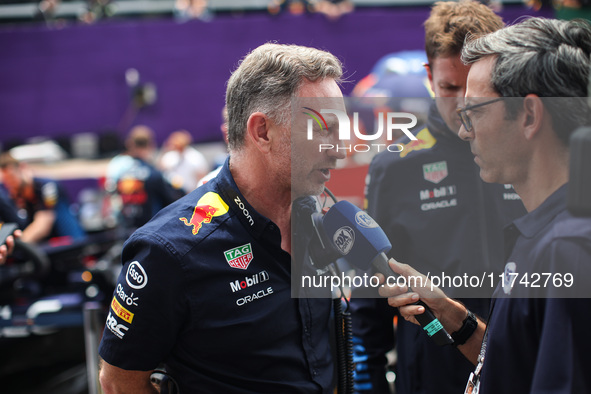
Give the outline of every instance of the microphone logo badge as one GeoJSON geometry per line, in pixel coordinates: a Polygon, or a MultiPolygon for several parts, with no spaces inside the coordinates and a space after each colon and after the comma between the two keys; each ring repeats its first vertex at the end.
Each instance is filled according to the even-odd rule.
{"type": "Polygon", "coordinates": [[[358,211],[355,216],[355,220],[358,225],[364,228],[376,228],[379,226],[378,225],[372,217],[364,211],[358,211]]]}
{"type": "Polygon", "coordinates": [[[333,240],[334,244],[339,251],[343,255],[347,255],[351,250],[354,244],[355,240],[355,232],[349,226],[345,226],[340,228],[335,232],[333,236],[333,240]]]}

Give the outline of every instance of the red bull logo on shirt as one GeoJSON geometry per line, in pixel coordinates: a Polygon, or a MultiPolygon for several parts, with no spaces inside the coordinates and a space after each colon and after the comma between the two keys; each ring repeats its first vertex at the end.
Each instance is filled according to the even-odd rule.
{"type": "Polygon", "coordinates": [[[212,192],[208,192],[199,199],[189,220],[185,217],[179,218],[186,226],[192,227],[192,234],[196,235],[199,231],[204,223],[210,223],[214,217],[220,216],[226,214],[228,211],[228,206],[217,193],[212,192]]]}
{"type": "Polygon", "coordinates": [[[124,178],[119,180],[117,184],[117,190],[122,200],[123,204],[135,205],[139,205],[143,204],[147,201],[148,197],[144,187],[144,181],[139,179],[131,178],[124,178]]]}
{"type": "Polygon", "coordinates": [[[42,195],[44,204],[49,208],[54,207],[57,203],[59,196],[57,185],[55,182],[49,182],[42,186],[42,195]]]}
{"type": "Polygon", "coordinates": [[[427,129],[422,129],[417,135],[417,140],[412,140],[403,146],[403,148],[400,153],[400,157],[402,158],[409,154],[409,153],[413,151],[417,151],[430,148],[434,146],[437,141],[430,133],[427,129]]]}

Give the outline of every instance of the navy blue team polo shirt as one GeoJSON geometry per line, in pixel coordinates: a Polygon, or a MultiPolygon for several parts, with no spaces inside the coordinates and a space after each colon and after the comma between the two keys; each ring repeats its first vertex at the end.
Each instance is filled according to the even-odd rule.
{"type": "Polygon", "coordinates": [[[147,224],[134,233],[126,243],[122,254],[123,266],[112,302],[99,352],[108,363],[127,370],[151,370],[163,362],[180,387],[181,392],[226,393],[331,393],[333,385],[333,367],[329,337],[330,299],[300,299],[291,297],[291,256],[281,249],[281,234],[276,225],[256,212],[239,191],[229,171],[227,160],[218,176],[203,186],[164,209],[147,224]]]}
{"type": "Polygon", "coordinates": [[[591,218],[573,217],[566,209],[567,184],[555,192],[539,207],[514,223],[506,229],[508,247],[515,244],[505,266],[505,287],[502,281],[496,291],[489,323],[487,348],[482,372],[480,393],[591,393],[591,341],[588,336],[591,325],[591,285],[591,218]],[[574,285],[567,288],[564,283],[551,277],[544,287],[546,274],[573,275],[574,285]]]}
{"type": "Polygon", "coordinates": [[[145,224],[161,209],[184,195],[183,191],[174,188],[154,166],[146,161],[126,154],[121,154],[111,160],[107,170],[106,188],[109,192],[117,194],[121,200],[122,207],[117,214],[120,223],[131,228],[137,228],[145,224]]]}
{"type": "MultiPolygon", "coordinates": [[[[380,225],[392,243],[389,255],[399,261],[410,264],[420,272],[432,275],[478,275],[501,274],[504,261],[502,228],[527,212],[511,185],[489,184],[482,181],[468,143],[457,137],[446,125],[433,102],[429,114],[427,126],[416,134],[418,141],[412,141],[405,137],[397,142],[406,145],[402,153],[382,152],[375,156],[369,168],[367,195],[368,212],[380,225]]],[[[399,319],[395,337],[392,326],[392,319],[397,310],[388,306],[386,298],[352,298],[354,334],[359,337],[368,357],[368,374],[357,373],[358,382],[362,382],[365,375],[371,383],[360,387],[367,388],[367,392],[385,392],[387,383],[385,377],[386,353],[396,345],[398,356],[396,388],[399,393],[424,393],[453,394],[462,391],[474,366],[453,348],[436,346],[420,326],[399,319]]],[[[495,289],[490,283],[482,287],[444,288],[449,297],[459,298],[477,315],[486,318],[490,307],[490,297],[495,289]]]]}
{"type": "Polygon", "coordinates": [[[33,178],[33,190],[34,196],[31,201],[25,200],[24,207],[26,227],[33,222],[36,212],[46,210],[52,210],[55,214],[55,220],[48,238],[54,237],[69,236],[75,239],[82,239],[87,235],[70,209],[70,201],[65,190],[61,184],[53,180],[42,178],[33,178]]]}

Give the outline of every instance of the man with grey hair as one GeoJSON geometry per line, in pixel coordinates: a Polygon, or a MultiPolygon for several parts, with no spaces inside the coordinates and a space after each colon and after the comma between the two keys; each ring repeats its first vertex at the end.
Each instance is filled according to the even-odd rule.
{"type": "MultiPolygon", "coordinates": [[[[504,27],[502,19],[486,6],[476,1],[441,1],[434,4],[425,25],[425,49],[429,63],[424,66],[435,97],[430,109],[425,127],[416,131],[416,141],[405,138],[396,142],[406,145],[401,153],[384,151],[375,156],[368,171],[366,193],[367,211],[380,225],[392,243],[388,256],[410,263],[420,271],[437,275],[454,273],[481,276],[483,272],[500,272],[503,262],[501,231],[504,226],[525,213],[523,205],[509,186],[482,183],[468,144],[457,136],[461,124],[455,109],[464,101],[469,66],[462,64],[460,54],[467,36],[488,34],[504,27]]],[[[365,348],[367,361],[356,363],[359,393],[389,393],[386,378],[387,353],[395,346],[397,356],[395,390],[397,394],[433,393],[454,394],[462,390],[473,366],[452,347],[440,347],[418,326],[399,319],[394,330],[392,323],[396,310],[388,307],[385,298],[355,298],[354,292],[351,302],[353,318],[353,332],[357,341],[356,356],[363,361],[365,348]]],[[[477,315],[487,319],[492,289],[460,289],[447,285],[450,296],[457,297],[477,315]]],[[[452,332],[456,345],[462,341],[460,333],[452,332]]]]}
{"type": "MultiPolygon", "coordinates": [[[[295,213],[308,196],[321,193],[338,159],[344,157],[342,151],[313,149],[303,127],[291,126],[291,101],[298,98],[335,99],[342,102],[342,94],[337,84],[342,74],[340,60],[326,52],[306,47],[265,44],[246,56],[228,82],[226,100],[228,111],[230,156],[217,176],[185,197],[165,208],[151,221],[132,235],[122,253],[123,267],[112,302],[99,352],[104,361],[100,379],[106,393],[133,392],[156,392],[150,381],[151,373],[161,364],[165,365],[169,382],[184,393],[255,393],[268,392],[333,393],[334,370],[329,339],[330,299],[291,298],[291,269],[312,270],[310,263],[291,247],[292,227],[298,229],[295,213]]],[[[337,137],[331,128],[315,138],[337,146],[337,137]]]]}
{"type": "MultiPolygon", "coordinates": [[[[467,393],[568,393],[591,392],[590,360],[591,343],[588,339],[588,329],[591,325],[589,284],[584,281],[591,277],[591,218],[573,217],[566,207],[566,196],[569,178],[569,136],[578,127],[589,124],[589,109],[586,103],[591,47],[591,27],[586,23],[533,18],[470,42],[463,49],[462,60],[471,66],[468,76],[465,106],[457,109],[462,121],[460,137],[469,142],[483,181],[512,184],[529,212],[505,229],[506,266],[497,286],[488,324],[479,320],[466,343],[457,348],[477,366],[467,385],[467,393]]],[[[420,298],[428,304],[448,331],[466,330],[467,307],[447,297],[439,289],[426,286],[406,293],[407,287],[385,287],[381,291],[407,320],[415,322],[414,316],[425,311],[422,307],[411,304],[420,298]]],[[[404,276],[419,274],[408,265],[391,262],[392,269],[404,276]]]]}

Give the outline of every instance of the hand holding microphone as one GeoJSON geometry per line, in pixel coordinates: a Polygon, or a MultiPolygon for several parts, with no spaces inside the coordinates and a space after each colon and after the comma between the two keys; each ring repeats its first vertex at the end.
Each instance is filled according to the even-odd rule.
{"type": "MultiPolygon", "coordinates": [[[[329,260],[335,261],[337,257],[343,259],[351,265],[366,271],[372,266],[378,272],[387,277],[398,277],[399,273],[394,272],[388,264],[388,257],[384,254],[391,249],[391,244],[384,232],[374,220],[366,213],[347,201],[340,201],[331,207],[323,218],[317,217],[313,219],[322,247],[312,247],[312,256],[319,255],[329,256],[329,260]],[[322,249],[322,253],[313,251],[322,249]]],[[[428,335],[439,345],[453,344],[453,340],[436,317],[432,313],[428,306],[421,301],[415,303],[424,308],[424,313],[414,316],[428,335]]],[[[438,288],[442,297],[446,297],[438,288]]]]}
{"type": "MultiPolygon", "coordinates": [[[[421,278],[416,283],[423,283],[422,287],[394,286],[387,286],[380,287],[379,292],[380,295],[388,298],[388,304],[399,309],[400,313],[405,320],[418,324],[417,316],[425,313],[425,302],[419,301],[420,297],[431,300],[429,308],[435,313],[439,310],[436,299],[447,299],[446,295],[437,287],[431,287],[431,284],[426,276],[420,273],[410,266],[396,261],[392,258],[388,263],[390,268],[398,275],[407,278],[421,278]]],[[[378,277],[384,275],[378,272],[378,277]]],[[[443,302],[443,307],[447,304],[443,302]]]]}

